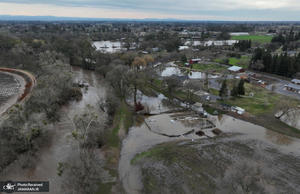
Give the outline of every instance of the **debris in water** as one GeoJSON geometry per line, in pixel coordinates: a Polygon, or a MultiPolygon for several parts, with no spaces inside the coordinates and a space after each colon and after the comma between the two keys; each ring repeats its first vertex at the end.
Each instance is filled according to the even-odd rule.
{"type": "Polygon", "coordinates": [[[217,129],[213,129],[212,132],[216,135],[220,135],[222,132],[220,129],[216,128],[217,129]]]}
{"type": "Polygon", "coordinates": [[[142,102],[137,102],[137,104],[135,106],[135,111],[137,112],[143,110],[144,110],[144,106],[140,103],[142,102]]]}
{"type": "Polygon", "coordinates": [[[204,136],[206,134],[202,131],[198,131],[197,133],[196,131],[196,135],[200,136],[204,136]]]}

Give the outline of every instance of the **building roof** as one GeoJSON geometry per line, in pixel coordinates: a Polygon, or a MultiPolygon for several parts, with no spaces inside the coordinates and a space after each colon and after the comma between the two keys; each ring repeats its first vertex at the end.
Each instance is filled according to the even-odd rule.
{"type": "Polygon", "coordinates": [[[227,69],[230,71],[237,72],[243,69],[244,68],[236,66],[232,66],[227,69]]]}
{"type": "Polygon", "coordinates": [[[191,59],[191,61],[196,62],[197,61],[201,61],[203,59],[199,58],[194,58],[196,59],[191,59]]]}
{"type": "Polygon", "coordinates": [[[293,84],[289,83],[290,84],[285,85],[285,87],[294,88],[292,89],[299,90],[300,92],[300,85],[293,84]]]}
{"type": "Polygon", "coordinates": [[[249,33],[247,32],[233,32],[229,34],[232,36],[236,36],[249,35],[249,33]]]}
{"type": "Polygon", "coordinates": [[[300,84],[300,80],[298,79],[294,79],[290,81],[297,84],[300,84]]]}
{"type": "Polygon", "coordinates": [[[236,107],[231,107],[234,109],[238,111],[245,112],[245,109],[244,109],[240,107],[234,106],[236,107]]]}

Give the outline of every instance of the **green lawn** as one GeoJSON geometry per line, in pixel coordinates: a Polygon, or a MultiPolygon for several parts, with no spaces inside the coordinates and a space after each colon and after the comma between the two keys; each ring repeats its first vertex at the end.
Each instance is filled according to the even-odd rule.
{"type": "Polygon", "coordinates": [[[219,90],[212,88],[210,88],[209,91],[209,93],[214,95],[219,96],[219,90]]]}
{"type": "Polygon", "coordinates": [[[227,100],[225,100],[225,103],[234,106],[238,106],[243,108],[248,112],[254,115],[258,115],[264,113],[273,111],[276,105],[276,104],[280,102],[280,96],[279,94],[275,94],[265,89],[258,86],[253,85],[246,83],[245,82],[246,96],[244,97],[238,97],[227,100]],[[252,97],[248,96],[251,92],[255,95],[252,97]]]}
{"type": "Polygon", "coordinates": [[[247,69],[249,65],[250,59],[248,56],[243,56],[240,58],[230,57],[229,59],[229,63],[230,65],[239,66],[244,68],[247,69]]]}
{"type": "Polygon", "coordinates": [[[240,36],[232,36],[231,39],[234,40],[250,40],[254,42],[263,43],[267,43],[271,42],[272,38],[272,36],[262,35],[244,35],[240,36]]]}
{"type": "Polygon", "coordinates": [[[224,63],[224,59],[215,59],[214,61],[218,63],[224,63]]]}
{"type": "Polygon", "coordinates": [[[227,69],[227,68],[221,65],[215,64],[193,64],[192,68],[196,70],[205,71],[210,70],[208,71],[212,71],[219,72],[227,69]]]}
{"type": "Polygon", "coordinates": [[[240,61],[240,59],[234,57],[230,57],[229,60],[229,64],[231,65],[233,65],[237,66],[240,61]]]}
{"type": "Polygon", "coordinates": [[[133,120],[133,115],[128,106],[124,101],[120,106],[115,115],[114,120],[114,127],[112,131],[108,134],[107,142],[109,146],[114,147],[119,147],[120,145],[120,140],[118,134],[119,131],[121,127],[125,127],[124,128],[128,133],[128,129],[132,126],[133,120]]]}

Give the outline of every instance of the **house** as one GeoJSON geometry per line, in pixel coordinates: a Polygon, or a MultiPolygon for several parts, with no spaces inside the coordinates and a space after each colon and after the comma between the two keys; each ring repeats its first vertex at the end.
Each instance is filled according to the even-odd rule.
{"type": "Polygon", "coordinates": [[[300,85],[300,80],[298,79],[294,79],[290,81],[293,82],[291,83],[298,85],[300,85]]]}
{"type": "Polygon", "coordinates": [[[286,90],[294,92],[300,94],[300,85],[292,84],[291,83],[284,86],[284,87],[286,90]]]}
{"type": "Polygon", "coordinates": [[[232,66],[228,68],[229,71],[235,73],[240,73],[245,71],[242,67],[236,66],[232,66]]]}
{"type": "Polygon", "coordinates": [[[188,62],[191,64],[193,64],[198,63],[202,61],[202,59],[198,58],[194,58],[196,59],[192,59],[188,62]]]}

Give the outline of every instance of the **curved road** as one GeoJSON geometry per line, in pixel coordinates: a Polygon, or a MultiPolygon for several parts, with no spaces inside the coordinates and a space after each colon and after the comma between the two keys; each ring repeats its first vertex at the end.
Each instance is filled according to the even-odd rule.
{"type": "Polygon", "coordinates": [[[36,84],[36,80],[34,76],[31,74],[25,71],[16,69],[6,68],[0,68],[0,115],[4,114],[7,110],[15,104],[17,103],[21,103],[26,99],[27,99],[35,84],[36,84]]]}

